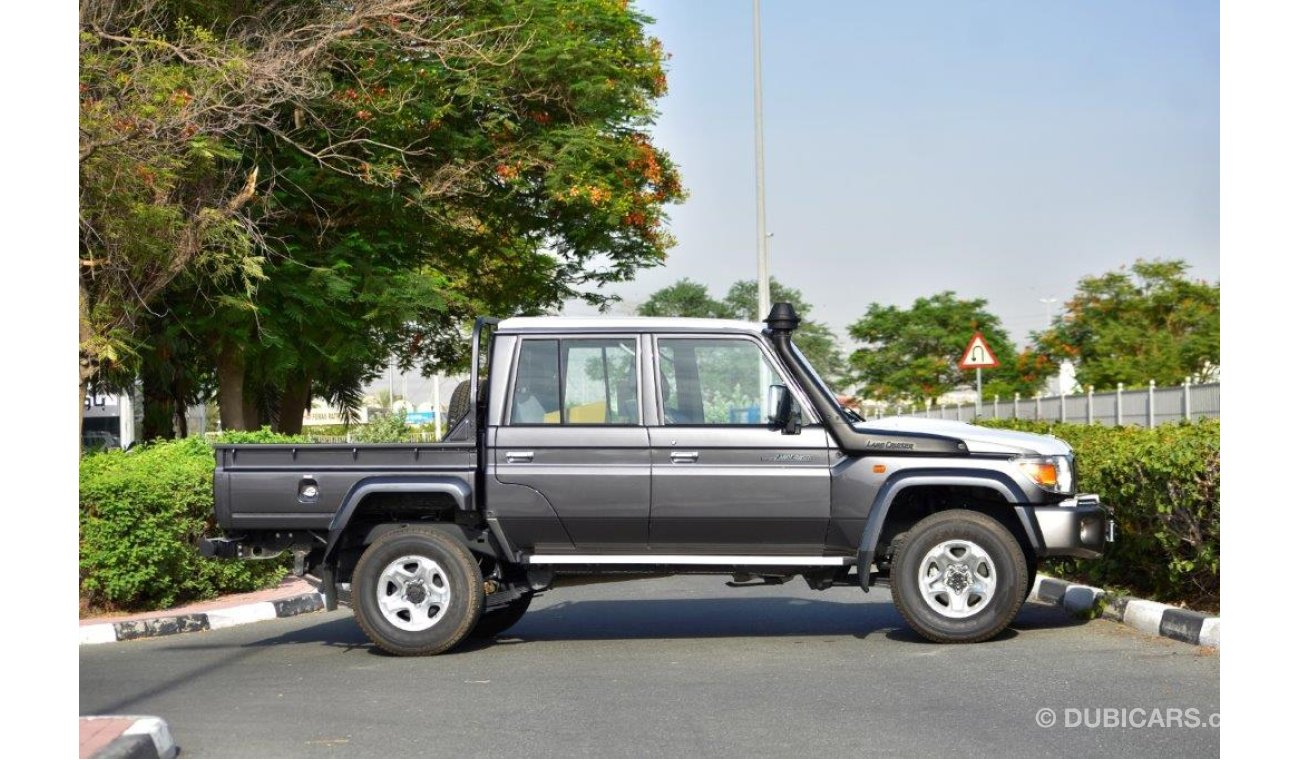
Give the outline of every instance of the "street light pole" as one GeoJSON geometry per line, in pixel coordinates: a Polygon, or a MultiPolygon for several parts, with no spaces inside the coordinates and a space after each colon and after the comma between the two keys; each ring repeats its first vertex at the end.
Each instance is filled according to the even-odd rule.
{"type": "Polygon", "coordinates": [[[1053,305],[1058,301],[1055,297],[1043,297],[1038,299],[1046,308],[1046,312],[1048,320],[1048,325],[1047,329],[1050,329],[1054,313],[1054,309],[1053,305]]]}
{"type": "Polygon", "coordinates": [[[768,248],[768,236],[766,230],[765,205],[765,181],[762,109],[761,34],[761,21],[760,0],[753,0],[754,85],[755,150],[758,262],[757,282],[758,312],[757,317],[760,321],[766,317],[770,309],[770,286],[768,248]]]}

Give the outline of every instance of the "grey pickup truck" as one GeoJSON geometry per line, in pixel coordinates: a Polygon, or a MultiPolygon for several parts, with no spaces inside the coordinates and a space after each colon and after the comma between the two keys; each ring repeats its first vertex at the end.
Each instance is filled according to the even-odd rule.
{"type": "Polygon", "coordinates": [[[735,321],[665,318],[539,318],[478,319],[472,336],[472,378],[454,394],[451,413],[462,418],[440,443],[225,445],[216,448],[215,511],[223,535],[202,540],[206,556],[252,559],[292,552],[296,572],[317,579],[330,609],[344,596],[364,632],[382,649],[397,655],[439,654],[469,637],[493,637],[518,621],[537,594],[569,584],[679,573],[730,575],[730,586],[778,584],[801,576],[813,589],[856,585],[865,591],[884,577],[905,620],[919,634],[936,642],[979,642],[1007,628],[1029,592],[1039,559],[1100,556],[1114,526],[1096,496],[1076,494],[1072,449],[1056,438],[925,419],[864,420],[841,406],[795,345],[799,318],[789,304],[777,304],[763,324],[735,321]]]}

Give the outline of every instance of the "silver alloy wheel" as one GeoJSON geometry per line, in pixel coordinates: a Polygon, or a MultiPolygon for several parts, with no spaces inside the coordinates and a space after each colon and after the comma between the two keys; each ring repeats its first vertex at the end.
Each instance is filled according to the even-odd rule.
{"type": "Polygon", "coordinates": [[[445,614],[451,599],[450,586],[445,573],[438,563],[428,557],[420,555],[407,555],[390,562],[379,576],[376,598],[381,613],[390,624],[407,631],[424,631],[436,625],[445,614]]]}
{"type": "Polygon", "coordinates": [[[996,589],[997,579],[994,563],[988,553],[978,545],[968,540],[949,540],[936,545],[925,556],[920,565],[918,580],[921,593],[929,607],[945,617],[957,619],[967,618],[978,613],[988,605],[996,589]]]}

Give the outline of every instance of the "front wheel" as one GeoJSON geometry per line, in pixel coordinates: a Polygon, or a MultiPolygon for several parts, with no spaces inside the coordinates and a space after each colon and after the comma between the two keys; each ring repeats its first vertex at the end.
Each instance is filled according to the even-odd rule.
{"type": "Polygon", "coordinates": [[[1017,540],[1001,523],[984,514],[966,510],[950,510],[931,515],[911,528],[893,563],[891,582],[893,600],[911,628],[929,640],[942,643],[970,643],[984,641],[1000,633],[1011,623],[1025,599],[1028,577],[1026,558],[1017,540]]]}
{"type": "Polygon", "coordinates": [[[484,602],[483,579],[478,565],[470,551],[458,540],[436,529],[414,527],[397,530],[382,536],[368,547],[359,560],[353,574],[354,614],[361,628],[378,647],[392,654],[405,656],[438,654],[453,647],[465,638],[479,621],[484,602]]]}

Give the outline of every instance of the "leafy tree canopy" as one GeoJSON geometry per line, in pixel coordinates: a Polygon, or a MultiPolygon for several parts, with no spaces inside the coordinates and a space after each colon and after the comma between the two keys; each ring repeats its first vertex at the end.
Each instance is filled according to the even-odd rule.
{"type": "Polygon", "coordinates": [[[637,313],[643,316],[670,317],[733,318],[734,313],[729,306],[713,298],[706,285],[687,279],[681,279],[674,284],[656,291],[645,301],[638,306],[637,313]]]}
{"type": "MultiPolygon", "coordinates": [[[[649,19],[617,1],[368,0],[344,4],[316,1],[212,4],[87,0],[82,5],[82,377],[108,360],[130,375],[142,361],[190,365],[194,395],[218,388],[223,424],[237,430],[279,418],[292,433],[311,394],[353,405],[361,385],[393,356],[429,370],[463,363],[464,323],[476,314],[540,313],[574,297],[602,304],[600,287],[660,263],[673,240],[663,229],[664,208],[684,197],[676,167],[648,138],[656,99],[665,92],[664,50],[644,32],[649,19]],[[194,338],[170,343],[187,351],[152,351],[157,323],[137,315],[160,314],[194,338]]],[[[174,378],[187,373],[156,368],[145,375],[174,378]]]]}
{"type": "Polygon", "coordinates": [[[917,299],[909,309],[872,303],[864,316],[849,328],[850,336],[866,345],[849,355],[850,374],[861,386],[868,397],[893,402],[925,403],[959,388],[974,385],[975,373],[958,369],[957,364],[973,332],[980,331],[1001,363],[999,368],[984,371],[983,381],[985,397],[1034,392],[1040,383],[1040,375],[1032,371],[1033,358],[1018,356],[1000,320],[986,309],[987,301],[983,299],[961,300],[950,290],[929,297],[917,299]]]}
{"type": "Polygon", "coordinates": [[[1139,385],[1154,379],[1158,385],[1176,385],[1188,377],[1198,382],[1207,381],[1220,364],[1219,312],[1220,304],[1220,285],[1190,279],[1187,275],[1189,265],[1183,260],[1138,261],[1131,267],[1080,280],[1077,291],[1048,330],[1034,336],[1035,349],[1054,365],[1067,358],[1076,361],[1078,382],[1108,390],[1120,383],[1139,385]]]}
{"type": "MultiPolygon", "coordinates": [[[[737,319],[755,321],[761,318],[757,313],[757,280],[745,280],[734,283],[721,300],[714,299],[706,286],[688,279],[682,279],[672,285],[654,292],[636,311],[643,316],[670,316],[737,319]]],[[[803,320],[795,336],[795,342],[817,371],[832,385],[837,384],[845,369],[844,359],[833,333],[826,324],[809,318],[812,308],[799,290],[787,287],[772,278],[770,285],[771,302],[790,302],[803,320]]]]}

